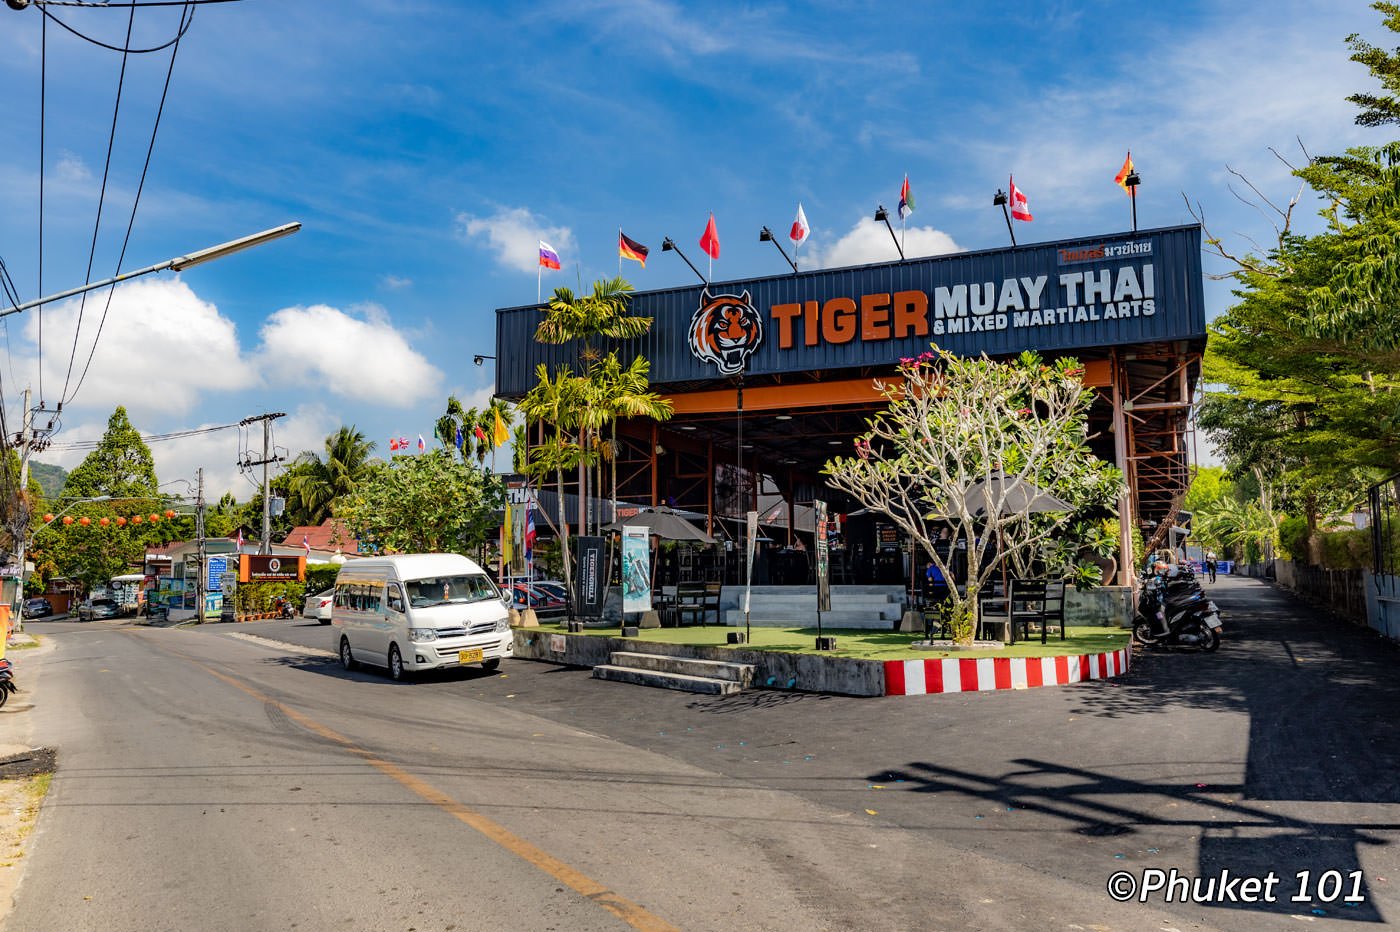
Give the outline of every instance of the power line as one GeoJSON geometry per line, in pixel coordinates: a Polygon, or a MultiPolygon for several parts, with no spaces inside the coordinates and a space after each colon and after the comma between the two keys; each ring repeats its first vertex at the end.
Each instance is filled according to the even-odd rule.
{"type": "MultiPolygon", "coordinates": [[[[179,45],[177,37],[169,63],[140,178],[133,202],[128,224],[116,265],[115,275],[119,275],[132,231],[137,211],[144,188],[162,115],[169,89],[179,45]]],[[[77,394],[85,380],[109,313],[115,289],[115,283],[108,291],[104,309],[81,375],[71,394],[64,399],[62,403],[69,403],[77,394]]],[[[192,22],[193,8],[187,0],[185,8],[182,12],[182,26],[187,15],[192,22]]]]}
{"type": "MultiPolygon", "coordinates": [[[[144,435],[140,437],[141,441],[147,444],[174,440],[231,429],[240,428],[238,423],[191,429],[161,434],[144,435]]],[[[50,449],[57,451],[68,452],[97,449],[103,441],[99,440],[73,441],[50,445],[50,449]]]]}
{"type": "MultiPolygon", "coordinates": [[[[94,258],[100,227],[119,113],[128,56],[123,53],[103,174],[86,275],[84,284],[90,283],[94,258]]],[[[64,387],[60,395],[60,408],[67,393],[81,332],[81,328],[87,296],[84,292],[80,305],[64,387]]],[[[126,40],[129,45],[136,10],[133,6],[129,15],[126,40]]],[[[45,16],[51,15],[44,11],[45,16]]]]}
{"type": "MultiPolygon", "coordinates": [[[[87,35],[72,27],[43,7],[49,4],[43,2],[39,2],[34,5],[39,9],[45,19],[52,21],[73,35],[95,45],[124,55],[153,53],[170,47],[181,39],[189,27],[189,22],[185,22],[183,28],[171,39],[159,45],[147,48],[130,48],[130,29],[123,47],[115,46],[87,35]]],[[[144,6],[167,5],[177,5],[171,2],[158,3],[142,3],[114,4],[95,4],[95,6],[130,7],[133,17],[136,8],[144,6]]],[[[186,2],[197,3],[201,0],[176,0],[181,4],[186,2]]]]}

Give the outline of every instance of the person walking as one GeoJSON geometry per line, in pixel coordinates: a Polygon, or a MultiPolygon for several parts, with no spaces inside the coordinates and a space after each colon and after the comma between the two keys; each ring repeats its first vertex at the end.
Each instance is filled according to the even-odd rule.
{"type": "Polygon", "coordinates": [[[1205,568],[1209,577],[1209,581],[1212,583],[1216,582],[1218,562],[1217,554],[1211,549],[1208,549],[1204,554],[1205,568]]]}

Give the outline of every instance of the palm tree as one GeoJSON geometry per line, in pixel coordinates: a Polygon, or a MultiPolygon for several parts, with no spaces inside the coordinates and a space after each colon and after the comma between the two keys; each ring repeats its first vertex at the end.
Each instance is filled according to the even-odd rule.
{"type": "Polygon", "coordinates": [[[569,528],[564,506],[563,471],[576,468],[590,459],[589,453],[571,432],[579,427],[582,415],[588,404],[588,381],[562,368],[552,378],[546,364],[537,366],[537,385],[521,400],[520,407],[528,419],[542,422],[552,428],[553,434],[548,442],[531,450],[527,463],[527,471],[542,480],[552,472],[555,478],[558,503],[558,524],[554,529],[560,539],[566,588],[572,593],[571,558],[569,544],[569,528]]]}
{"type": "Polygon", "coordinates": [[[576,297],[567,287],[557,288],[545,308],[546,317],[537,327],[535,338],[540,343],[558,344],[581,338],[586,345],[580,355],[586,362],[596,358],[597,352],[591,343],[594,336],[614,339],[633,339],[648,333],[652,322],[650,317],[631,316],[627,312],[633,287],[624,278],[617,277],[594,282],[592,293],[576,297]]]}
{"type": "Polygon", "coordinates": [[[299,507],[306,516],[309,524],[320,524],[331,515],[333,506],[337,500],[353,491],[369,466],[369,457],[375,446],[374,441],[369,440],[353,426],[341,426],[336,432],[325,437],[325,459],[310,451],[303,452],[295,462],[305,467],[289,480],[289,492],[297,498],[299,507]]]}
{"type": "Polygon", "coordinates": [[[645,417],[660,421],[669,419],[673,412],[672,402],[649,390],[649,361],[639,355],[624,369],[614,352],[609,354],[590,367],[588,375],[590,390],[588,423],[590,427],[610,426],[610,440],[598,446],[600,455],[611,463],[611,519],[616,521],[617,491],[617,461],[618,446],[616,438],[617,420],[621,418],[645,417]]]}

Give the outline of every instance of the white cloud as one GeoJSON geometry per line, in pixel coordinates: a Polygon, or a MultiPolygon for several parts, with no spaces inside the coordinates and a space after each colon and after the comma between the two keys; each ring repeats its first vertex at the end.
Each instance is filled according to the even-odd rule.
{"type": "Polygon", "coordinates": [[[444,374],[413,349],[380,307],[367,305],[361,318],[327,305],[284,308],[271,315],[260,331],[262,342],[259,353],[264,373],[270,378],[326,390],[349,399],[402,408],[439,393],[444,374]]]}
{"type": "Polygon", "coordinates": [[[458,214],[456,219],[462,236],[469,240],[483,240],[495,254],[497,262],[507,268],[533,274],[538,267],[538,243],[543,240],[552,246],[566,265],[576,253],[574,235],[569,227],[548,226],[526,208],[502,208],[490,217],[478,217],[465,213],[458,214]]]}
{"type": "Polygon", "coordinates": [[[59,181],[73,183],[83,183],[92,181],[94,176],[81,157],[70,151],[65,150],[61,154],[55,168],[55,175],[59,181]]]}
{"type": "Polygon", "coordinates": [[[381,279],[382,286],[391,290],[396,290],[411,287],[414,281],[410,278],[390,274],[386,274],[381,279]]]}
{"type": "MultiPolygon", "coordinates": [[[[43,316],[43,383],[48,402],[56,401],[66,383],[70,398],[64,409],[110,411],[115,404],[125,404],[131,414],[183,414],[196,406],[205,392],[243,389],[256,382],[255,372],[241,354],[235,325],[212,304],[198,298],[182,280],[153,278],[130,282],[114,289],[105,322],[106,292],[91,292],[82,313],[82,327],[74,354],[74,333],[78,323],[80,299],[72,299],[47,309],[43,316]]],[[[37,347],[40,319],[32,311],[25,322],[24,337],[37,347]]],[[[26,379],[37,384],[36,373],[27,372],[26,379]]]]}
{"type": "MultiPolygon", "coordinates": [[[[886,224],[867,217],[860,220],[843,236],[828,248],[814,249],[812,254],[822,268],[831,268],[890,261],[899,257],[886,224]]],[[[948,234],[929,226],[911,226],[904,231],[903,249],[906,257],[912,258],[954,253],[964,251],[948,234]]]]}

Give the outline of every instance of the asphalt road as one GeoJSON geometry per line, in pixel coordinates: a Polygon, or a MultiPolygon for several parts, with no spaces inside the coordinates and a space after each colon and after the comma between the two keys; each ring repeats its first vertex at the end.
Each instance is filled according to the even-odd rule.
{"type": "Polygon", "coordinates": [[[31,738],[59,749],[59,765],[8,930],[367,929],[1262,929],[1303,921],[1328,926],[1395,918],[1400,880],[1400,732],[1400,651],[1359,629],[1324,618],[1259,582],[1222,579],[1212,592],[1224,611],[1227,641],[1217,655],[1141,653],[1125,679],[1026,692],[864,699],[764,691],[717,699],[591,680],[587,672],[522,661],[397,685],[287,644],[333,650],[333,629],[299,621],[159,630],[106,623],[30,625],[56,647],[38,658],[31,738]],[[1113,873],[1176,869],[1186,876],[1279,877],[1274,904],[1115,904],[1104,888],[1113,873]],[[1337,871],[1348,894],[1357,870],[1363,902],[1293,901],[1300,871],[1337,871]]]}

